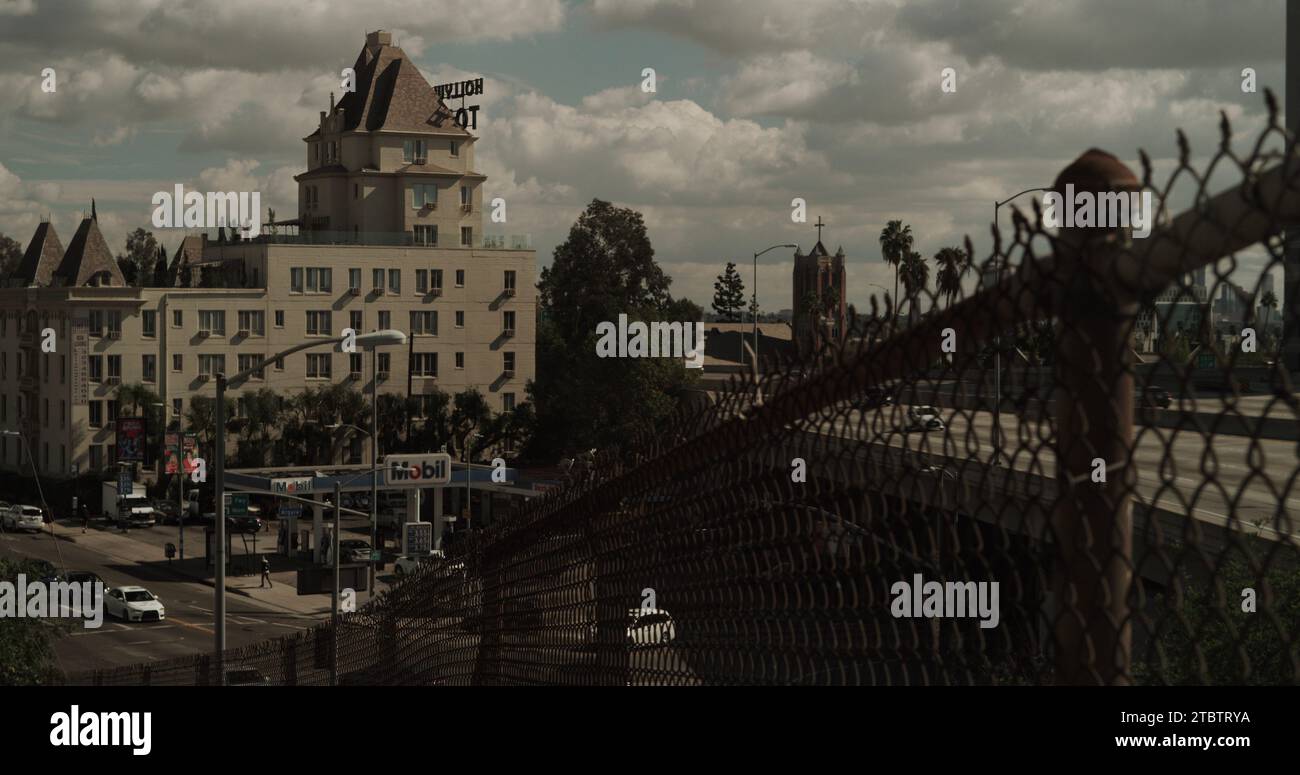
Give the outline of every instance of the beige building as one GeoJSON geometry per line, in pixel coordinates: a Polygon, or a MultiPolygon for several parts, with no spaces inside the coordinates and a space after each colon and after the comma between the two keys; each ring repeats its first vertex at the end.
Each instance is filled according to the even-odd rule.
{"type": "MultiPolygon", "coordinates": [[[[66,249],[50,223],[40,225],[18,270],[0,292],[0,429],[22,431],[44,476],[58,478],[114,465],[116,392],[121,384],[143,383],[157,391],[168,406],[184,414],[195,395],[215,396],[214,374],[237,372],[302,341],[392,327],[409,333],[410,346],[379,351],[378,390],[413,395],[478,388],[497,413],[525,400],[524,385],[534,374],[536,255],[529,249],[504,249],[505,239],[483,236],[483,175],[474,171],[473,136],[444,117],[447,107],[386,33],[370,33],[356,65],[357,87],[322,117],[319,129],[306,138],[308,167],[299,180],[299,218],[265,225],[260,238],[229,241],[191,235],[184,239],[173,264],[193,278],[208,270],[210,287],[128,288],[93,217],[85,218],[66,249]]],[[[229,385],[228,396],[265,387],[290,394],[311,386],[347,382],[367,392],[373,378],[369,355],[332,346],[294,354],[256,378],[229,385]]],[[[20,461],[19,438],[0,436],[0,470],[16,470],[20,461]]]]}

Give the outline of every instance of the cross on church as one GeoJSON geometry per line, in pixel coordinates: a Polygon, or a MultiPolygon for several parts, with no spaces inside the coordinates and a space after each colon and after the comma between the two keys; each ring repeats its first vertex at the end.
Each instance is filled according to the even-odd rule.
{"type": "Polygon", "coordinates": [[[822,230],[826,224],[822,222],[821,216],[819,216],[818,221],[815,225],[818,231],[818,242],[820,243],[822,239],[822,230]]]}

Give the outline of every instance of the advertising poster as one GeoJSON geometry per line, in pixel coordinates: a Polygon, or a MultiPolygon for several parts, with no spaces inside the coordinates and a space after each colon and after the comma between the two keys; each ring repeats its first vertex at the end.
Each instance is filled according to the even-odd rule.
{"type": "MultiPolygon", "coordinates": [[[[170,432],[165,435],[165,474],[175,474],[177,470],[177,433],[170,432]]],[[[198,457],[197,446],[197,435],[193,433],[185,433],[183,441],[184,463],[184,474],[190,474],[194,466],[194,460],[198,457]]]]}
{"type": "Polygon", "coordinates": [[[143,418],[131,417],[119,418],[116,423],[117,460],[121,462],[143,462],[146,445],[145,422],[143,418]]]}

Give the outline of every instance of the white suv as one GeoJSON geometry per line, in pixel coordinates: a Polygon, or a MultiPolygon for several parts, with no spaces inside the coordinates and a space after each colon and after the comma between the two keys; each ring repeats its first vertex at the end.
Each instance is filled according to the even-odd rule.
{"type": "Polygon", "coordinates": [[[42,510],[35,506],[13,504],[3,515],[3,525],[6,530],[28,530],[38,532],[44,527],[44,519],[42,510]]]}

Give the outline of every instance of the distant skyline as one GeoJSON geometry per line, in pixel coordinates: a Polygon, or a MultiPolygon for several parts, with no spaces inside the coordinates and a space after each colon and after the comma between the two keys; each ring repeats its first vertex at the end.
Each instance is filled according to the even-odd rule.
{"type": "MultiPolygon", "coordinates": [[[[1175,129],[1187,132],[1198,171],[1217,145],[1220,109],[1231,118],[1243,155],[1265,121],[1264,86],[1283,98],[1284,4],[1267,2],[1064,0],[1049,2],[868,2],[864,0],[464,0],[346,4],[233,0],[221,3],[0,0],[0,231],[25,245],[44,213],[66,240],[94,196],[102,229],[115,252],[135,227],[150,228],[151,194],[181,184],[206,190],[258,190],[281,219],[297,214],[295,175],[306,166],[304,142],[370,29],[387,28],[433,84],[484,76],[476,166],[489,177],[484,198],[505,197],[510,220],[499,231],[531,234],[542,267],[592,197],[642,211],[659,262],[673,278],[672,292],[708,307],[715,277],[734,260],[750,293],[752,253],[777,242],[813,246],[818,215],[826,221],[825,244],[847,252],[848,301],[864,309],[875,284],[893,288],[893,272],[881,259],[876,236],[891,218],[910,223],[924,257],[971,234],[978,261],[988,256],[993,203],[1025,188],[1050,185],[1058,170],[1090,146],[1109,150],[1140,171],[1137,148],[1146,148],[1162,182],[1176,159],[1175,129]],[[790,200],[807,199],[809,224],[790,223],[790,200]],[[58,93],[41,93],[41,69],[56,69],[58,93]],[[1243,67],[1257,70],[1258,93],[1241,92],[1243,67]],[[956,69],[957,93],[940,93],[940,72],[956,69]],[[657,94],[640,91],[646,66],[657,70],[657,94]]],[[[769,312],[790,307],[790,256],[774,250],[760,260],[760,303],[769,312]]],[[[170,253],[182,234],[153,230],[170,253]]],[[[1240,180],[1227,174],[1210,185],[1214,192],[1240,180]]],[[[1262,252],[1244,259],[1258,271],[1262,252]]]]}

